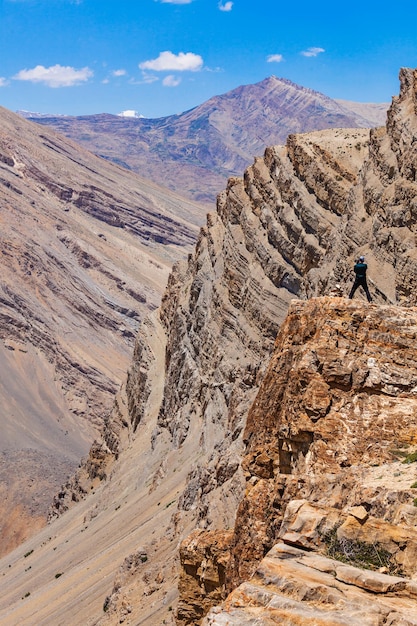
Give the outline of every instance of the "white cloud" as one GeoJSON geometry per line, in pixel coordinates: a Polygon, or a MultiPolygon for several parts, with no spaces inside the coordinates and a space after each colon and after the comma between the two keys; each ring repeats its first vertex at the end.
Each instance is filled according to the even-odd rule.
{"type": "Polygon", "coordinates": [[[126,70],[122,69],[117,69],[119,70],[114,70],[112,73],[113,76],[116,77],[125,76],[127,74],[126,70]]]}
{"type": "Polygon", "coordinates": [[[272,62],[279,63],[283,61],[284,59],[283,55],[281,54],[272,54],[274,55],[269,55],[267,58],[267,62],[271,63],[272,62]]]}
{"type": "Polygon", "coordinates": [[[13,78],[17,80],[27,81],[35,83],[43,83],[48,86],[53,88],[73,86],[86,81],[93,76],[93,72],[87,67],[77,70],[73,67],[57,65],[46,68],[41,64],[30,70],[25,69],[18,72],[13,78]]]}
{"type": "Polygon", "coordinates": [[[180,52],[177,56],[170,51],[165,51],[160,53],[156,59],[146,61],[139,64],[139,68],[143,70],[166,71],[197,71],[201,69],[203,65],[203,60],[200,55],[189,52],[186,53],[180,52]]]}
{"type": "Polygon", "coordinates": [[[181,82],[181,79],[172,75],[168,75],[163,79],[162,84],[165,86],[170,87],[174,87],[178,86],[181,82]]]}
{"type": "Polygon", "coordinates": [[[218,4],[218,9],[219,7],[220,11],[229,12],[231,11],[233,6],[233,2],[232,1],[228,1],[223,4],[221,1],[218,4]]]}
{"type": "Polygon", "coordinates": [[[160,79],[156,76],[151,74],[145,73],[147,72],[142,72],[142,81],[139,81],[140,84],[151,84],[158,81],[160,79]]]}
{"type": "Polygon", "coordinates": [[[145,117],[138,112],[139,111],[134,110],[126,110],[116,114],[120,117],[129,118],[142,118],[145,117]]]}
{"type": "Polygon", "coordinates": [[[160,79],[156,76],[142,71],[142,79],[140,80],[133,78],[129,79],[129,84],[139,85],[140,84],[151,84],[158,81],[160,79]]]}
{"type": "Polygon", "coordinates": [[[301,56],[302,55],[306,57],[314,57],[319,56],[317,55],[326,51],[322,48],[318,47],[311,47],[306,50],[301,52],[301,56]]]}
{"type": "Polygon", "coordinates": [[[2,77],[0,77],[0,87],[4,87],[8,85],[9,84],[6,78],[2,77]]]}

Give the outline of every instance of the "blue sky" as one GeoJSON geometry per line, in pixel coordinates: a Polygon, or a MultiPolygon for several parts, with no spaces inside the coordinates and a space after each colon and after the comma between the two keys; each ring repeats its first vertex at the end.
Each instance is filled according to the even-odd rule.
{"type": "Polygon", "coordinates": [[[406,0],[388,5],[373,1],[329,2],[262,0],[11,0],[0,0],[0,104],[14,111],[21,109],[44,113],[79,115],[105,112],[117,114],[123,111],[135,111],[146,117],[158,117],[185,111],[216,95],[226,92],[240,85],[258,82],[271,75],[286,78],[332,97],[365,102],[389,102],[399,89],[398,74],[400,67],[417,67],[417,2],[406,0]]]}

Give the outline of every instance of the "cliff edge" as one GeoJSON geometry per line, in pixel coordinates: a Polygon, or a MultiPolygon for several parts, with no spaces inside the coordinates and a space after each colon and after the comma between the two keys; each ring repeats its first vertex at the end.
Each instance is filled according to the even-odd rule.
{"type": "MultiPolygon", "coordinates": [[[[339,298],[315,298],[308,302],[293,302],[278,336],[273,356],[262,384],[249,413],[244,436],[246,446],[243,464],[246,480],[245,495],[238,508],[233,535],[220,557],[225,566],[224,583],[231,589],[248,580],[234,591],[221,610],[213,610],[203,624],[231,624],[249,624],[256,615],[265,624],[279,623],[285,617],[287,623],[415,624],[417,612],[416,558],[417,542],[417,440],[415,428],[417,416],[417,364],[413,341],[417,335],[416,309],[359,304],[339,298]]],[[[182,548],[183,564],[187,563],[185,541],[182,548]]],[[[203,539],[207,547],[210,538],[207,533],[203,539]]],[[[185,565],[182,584],[186,587],[185,565]]]]}

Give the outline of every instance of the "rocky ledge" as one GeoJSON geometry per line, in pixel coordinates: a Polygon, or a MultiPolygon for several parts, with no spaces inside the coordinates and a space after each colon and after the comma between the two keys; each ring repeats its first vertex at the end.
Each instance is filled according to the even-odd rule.
{"type": "Polygon", "coordinates": [[[249,412],[244,436],[245,448],[242,465],[246,480],[245,494],[238,508],[233,531],[197,531],[183,542],[181,549],[182,571],[180,587],[182,597],[178,612],[179,624],[200,623],[190,612],[190,603],[200,607],[216,596],[234,590],[221,609],[213,609],[203,624],[270,624],[285,618],[288,625],[314,619],[316,624],[415,624],[392,616],[417,614],[417,498],[417,441],[415,431],[417,408],[417,361],[414,345],[417,334],[416,309],[358,303],[344,298],[323,297],[304,302],[293,301],[276,340],[274,353],[257,396],[249,412]],[[366,598],[378,593],[369,612],[366,598]],[[202,599],[196,601],[197,586],[202,599]]]}
{"type": "Polygon", "coordinates": [[[244,626],[284,624],[288,626],[297,626],[301,624],[313,624],[317,626],[363,626],[390,625],[413,626],[417,624],[416,608],[417,594],[417,583],[411,580],[360,569],[280,543],[275,546],[262,561],[250,581],[243,584],[230,595],[222,610],[214,607],[202,622],[203,626],[244,626]]]}

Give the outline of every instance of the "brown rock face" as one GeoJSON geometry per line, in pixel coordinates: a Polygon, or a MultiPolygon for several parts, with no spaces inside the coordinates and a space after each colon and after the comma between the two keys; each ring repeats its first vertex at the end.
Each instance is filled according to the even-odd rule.
{"type": "Polygon", "coordinates": [[[178,624],[194,624],[205,615],[211,606],[218,604],[225,598],[225,575],[230,545],[233,535],[232,531],[219,531],[215,533],[208,531],[196,530],[182,542],[180,549],[181,573],[178,585],[181,601],[177,611],[176,620],[178,624]]]}
{"type": "MultiPolygon", "coordinates": [[[[248,486],[237,516],[230,580],[237,581],[247,578],[256,562],[281,535],[283,516],[288,502],[295,498],[317,503],[330,503],[338,509],[364,506],[368,515],[388,521],[396,518],[400,506],[413,504],[412,479],[407,489],[396,492],[394,478],[392,486],[396,501],[388,505],[386,489],[367,488],[361,481],[366,467],[393,463],[394,451],[402,448],[413,451],[417,445],[415,432],[417,364],[414,347],[415,326],[415,309],[358,304],[340,299],[320,298],[304,303],[293,302],[278,336],[273,357],[256,399],[249,413],[244,436],[247,446],[243,462],[248,486]]],[[[359,514],[359,520],[348,527],[363,530],[352,534],[357,540],[374,542],[371,520],[359,514]]],[[[392,532],[381,528],[378,543],[390,543],[392,532]]],[[[401,560],[400,539],[390,546],[393,557],[401,560]]],[[[298,543],[295,532],[288,530],[284,535],[290,543],[298,543]]],[[[408,557],[406,573],[413,575],[416,568],[408,557]]],[[[315,538],[317,548],[322,542],[319,531],[315,538]]],[[[333,515],[332,526],[343,523],[333,515]]]]}

